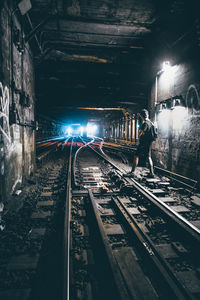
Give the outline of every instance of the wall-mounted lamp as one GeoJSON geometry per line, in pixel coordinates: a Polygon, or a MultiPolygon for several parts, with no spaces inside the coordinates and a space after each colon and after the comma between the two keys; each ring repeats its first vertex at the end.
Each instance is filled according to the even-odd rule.
{"type": "Polygon", "coordinates": [[[159,102],[156,106],[156,110],[155,108],[156,112],[157,113],[158,113],[162,111],[162,108],[160,103],[159,102]]]}
{"type": "Polygon", "coordinates": [[[160,102],[156,104],[156,112],[158,113],[166,109],[171,109],[172,111],[175,107],[180,106],[185,106],[184,103],[183,97],[181,95],[179,96],[175,96],[171,98],[169,98],[160,102]]]}
{"type": "Polygon", "coordinates": [[[161,102],[157,104],[156,107],[156,113],[159,113],[166,109],[167,109],[167,103],[165,102],[161,102]]]}
{"type": "Polygon", "coordinates": [[[176,96],[171,99],[170,104],[170,109],[174,109],[176,107],[181,106],[185,106],[185,103],[183,98],[180,94],[180,96],[176,96]]]}
{"type": "Polygon", "coordinates": [[[169,69],[171,66],[169,61],[164,61],[162,65],[162,71],[164,72],[168,70],[169,70],[169,69]]]}
{"type": "Polygon", "coordinates": [[[157,73],[157,75],[160,75],[161,73],[169,71],[172,66],[171,65],[169,61],[164,61],[161,66],[161,68],[157,73]]]}
{"type": "Polygon", "coordinates": [[[173,107],[176,107],[181,105],[181,100],[177,98],[178,99],[173,99],[173,107]]]}

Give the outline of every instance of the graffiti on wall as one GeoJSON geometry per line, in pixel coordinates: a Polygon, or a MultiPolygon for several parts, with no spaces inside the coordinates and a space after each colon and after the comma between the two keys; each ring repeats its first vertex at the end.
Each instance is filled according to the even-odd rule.
{"type": "Polygon", "coordinates": [[[192,108],[196,110],[199,110],[200,108],[200,97],[199,92],[196,85],[193,84],[189,86],[187,91],[186,98],[186,103],[187,107],[192,108]]]}
{"type": "Polygon", "coordinates": [[[9,143],[11,143],[10,131],[9,122],[9,91],[6,85],[4,88],[1,82],[0,83],[0,133],[6,138],[9,143]]]}

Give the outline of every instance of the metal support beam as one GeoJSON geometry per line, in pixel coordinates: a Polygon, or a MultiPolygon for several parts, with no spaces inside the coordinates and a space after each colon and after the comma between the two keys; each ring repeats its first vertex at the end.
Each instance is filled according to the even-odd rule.
{"type": "MultiPolygon", "coordinates": [[[[41,53],[43,52],[42,49],[42,48],[37,37],[36,32],[34,35],[36,41],[41,53]]],[[[31,28],[32,31],[33,29],[33,27],[32,22],[28,13],[27,11],[26,16],[27,18],[31,28]]]]}
{"type": "Polygon", "coordinates": [[[125,129],[125,139],[127,143],[129,139],[129,118],[130,117],[126,116],[125,121],[126,126],[125,129]]]}
{"type": "Polygon", "coordinates": [[[131,115],[130,122],[130,141],[132,144],[133,140],[133,118],[131,115]]]}
{"type": "Polygon", "coordinates": [[[35,28],[31,30],[29,34],[25,37],[25,42],[27,43],[44,25],[53,15],[54,14],[51,14],[49,15],[45,18],[44,19],[41,23],[38,24],[35,28]]]}
{"type": "Polygon", "coordinates": [[[124,109],[125,108],[111,107],[104,108],[96,107],[77,107],[77,109],[84,110],[91,110],[106,111],[122,111],[122,112],[124,115],[125,116],[129,117],[129,112],[124,109]]]}

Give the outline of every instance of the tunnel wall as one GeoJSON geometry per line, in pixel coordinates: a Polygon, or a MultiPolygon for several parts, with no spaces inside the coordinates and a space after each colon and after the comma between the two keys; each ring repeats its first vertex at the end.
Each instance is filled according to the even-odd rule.
{"type": "Polygon", "coordinates": [[[62,123],[56,121],[46,116],[42,115],[37,115],[36,118],[38,125],[37,124],[36,137],[36,141],[40,141],[46,139],[59,136],[63,136],[65,134],[64,129],[65,131],[65,128],[62,123]]]}
{"type": "Polygon", "coordinates": [[[1,181],[0,186],[0,193],[1,201],[6,202],[10,196],[30,175],[34,173],[35,165],[35,145],[34,138],[35,134],[34,115],[34,71],[31,51],[27,42],[25,45],[23,38],[24,34],[18,18],[19,11],[14,13],[14,7],[8,5],[13,1],[2,1],[0,5],[0,177],[1,181]]]}
{"type": "Polygon", "coordinates": [[[127,115],[117,119],[110,120],[106,122],[104,122],[103,126],[102,135],[105,140],[117,143],[124,144],[130,144],[134,145],[138,140],[138,120],[136,115],[134,114],[128,113],[127,115]]]}
{"type": "Polygon", "coordinates": [[[150,105],[151,112],[157,122],[158,130],[158,138],[154,145],[153,158],[156,165],[192,178],[197,179],[199,178],[200,170],[200,77],[200,73],[197,67],[200,64],[191,60],[177,65],[175,65],[168,70],[157,75],[157,89],[156,86],[156,78],[151,90],[150,105]],[[181,105],[173,107],[172,103],[176,103],[176,98],[181,105]],[[157,104],[155,103],[157,99],[157,104]]]}

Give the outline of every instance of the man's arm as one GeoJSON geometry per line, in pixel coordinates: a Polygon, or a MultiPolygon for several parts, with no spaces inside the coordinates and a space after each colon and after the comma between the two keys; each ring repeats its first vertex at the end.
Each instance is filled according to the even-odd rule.
{"type": "Polygon", "coordinates": [[[144,135],[145,132],[147,128],[147,124],[145,123],[144,122],[139,130],[138,134],[138,138],[139,137],[143,135],[144,135]]]}
{"type": "Polygon", "coordinates": [[[138,133],[138,137],[142,136],[143,134],[144,136],[144,132],[141,128],[138,133]]]}

